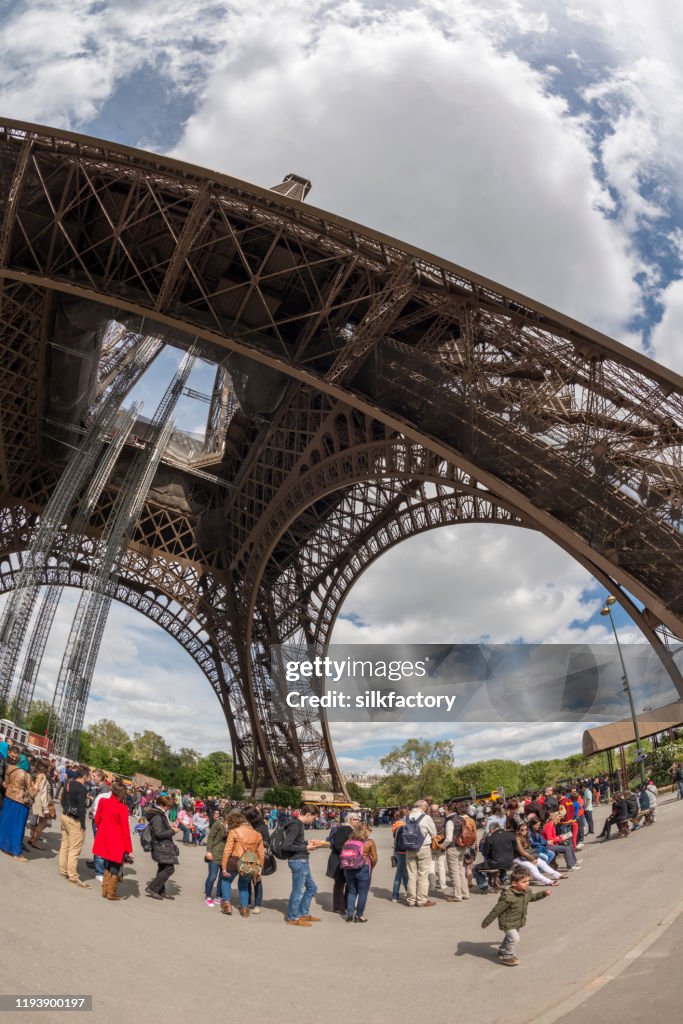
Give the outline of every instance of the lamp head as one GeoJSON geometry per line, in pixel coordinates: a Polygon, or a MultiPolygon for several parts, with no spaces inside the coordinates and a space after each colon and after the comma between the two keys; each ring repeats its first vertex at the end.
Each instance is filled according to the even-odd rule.
{"type": "Polygon", "coordinates": [[[609,609],[606,604],[601,610],[600,612],[601,616],[608,616],[610,613],[610,609],[609,609]]]}
{"type": "Polygon", "coordinates": [[[610,607],[616,603],[616,597],[612,595],[611,595],[606,598],[605,605],[608,607],[610,607]]]}

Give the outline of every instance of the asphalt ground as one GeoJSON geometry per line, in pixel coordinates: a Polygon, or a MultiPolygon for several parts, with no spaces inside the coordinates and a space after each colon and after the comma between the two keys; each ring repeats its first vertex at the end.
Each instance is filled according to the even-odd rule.
{"type": "MultiPolygon", "coordinates": [[[[495,923],[483,931],[479,925],[497,897],[474,893],[466,903],[451,904],[436,896],[437,906],[417,909],[391,903],[390,828],[381,826],[373,833],[380,853],[367,910],[368,924],[349,924],[331,912],[331,882],[325,877],[326,851],[311,853],[312,869],[319,887],[317,905],[322,922],[297,930],[283,924],[291,875],[285,861],[265,881],[264,912],[246,919],[204,906],[204,848],[182,848],[180,863],[169,886],[177,900],[160,902],[145,898],[144,887],[155,869],[134,838],[135,864],[125,870],[120,902],[107,902],[81,859],[81,877],[93,881],[92,890],[82,890],[61,879],[57,870],[59,828],[46,832],[48,850],[20,863],[0,855],[0,916],[3,938],[0,954],[0,995],[93,995],[93,1012],[21,1011],[18,1020],[119,1024],[124,1019],[176,1024],[216,1015],[235,1024],[275,1024],[291,1020],[303,1024],[340,1024],[361,1019],[365,1024],[393,1024],[409,1015],[434,1024],[446,1024],[463,1017],[499,1024],[547,1024],[572,1021],[635,1022],[657,1012],[678,1020],[680,1009],[678,965],[683,946],[683,882],[680,869],[683,803],[667,796],[659,803],[657,824],[610,843],[585,842],[580,870],[551,890],[551,898],[532,904],[522,937],[519,967],[503,967],[495,954],[501,935],[495,923]]],[[[602,807],[595,814],[598,831],[607,812],[602,807]]]]}

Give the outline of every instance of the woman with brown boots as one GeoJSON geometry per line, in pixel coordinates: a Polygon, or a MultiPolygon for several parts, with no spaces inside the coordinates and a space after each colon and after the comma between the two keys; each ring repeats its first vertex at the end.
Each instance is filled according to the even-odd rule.
{"type": "Polygon", "coordinates": [[[93,854],[103,858],[105,866],[102,888],[102,897],[112,901],[120,899],[117,892],[121,877],[124,857],[132,854],[132,847],[129,823],[129,813],[126,801],[127,792],[125,786],[119,783],[112,783],[111,794],[108,798],[99,800],[95,817],[96,833],[93,845],[93,854]]]}

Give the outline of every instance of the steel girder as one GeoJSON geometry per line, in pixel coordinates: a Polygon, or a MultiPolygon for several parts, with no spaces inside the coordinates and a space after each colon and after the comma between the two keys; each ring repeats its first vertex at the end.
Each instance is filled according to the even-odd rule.
{"type": "MultiPolygon", "coordinates": [[[[424,482],[438,480],[444,514],[455,512],[454,493],[483,492],[480,501],[558,542],[616,593],[649,637],[678,641],[683,634],[681,506],[683,501],[683,379],[639,354],[516,293],[424,252],[279,194],[180,163],[65,133],[9,122],[0,127],[0,359],[13,377],[13,400],[3,412],[0,457],[4,505],[21,504],[39,515],[57,470],[41,459],[42,404],[51,379],[45,353],[55,296],[74,295],[102,308],[102,316],[145,318],[186,348],[196,336],[205,357],[224,364],[239,405],[227,424],[217,487],[166,467],[192,498],[184,509],[151,494],[131,549],[195,572],[213,638],[246,710],[239,732],[247,775],[272,779],[293,775],[337,778],[337,769],[324,723],[297,723],[278,736],[264,714],[269,679],[257,651],[286,629],[285,600],[300,610],[302,636],[323,643],[343,590],[372,556],[373,544],[339,576],[319,577],[318,590],[331,587],[329,597],[306,605],[314,564],[342,564],[346,534],[342,510],[369,537],[393,506],[399,519],[424,482]],[[17,354],[16,331],[25,341],[17,354]]],[[[98,375],[103,388],[128,355],[114,337],[98,375]]],[[[105,499],[89,527],[97,535],[106,514],[105,499]]]]}

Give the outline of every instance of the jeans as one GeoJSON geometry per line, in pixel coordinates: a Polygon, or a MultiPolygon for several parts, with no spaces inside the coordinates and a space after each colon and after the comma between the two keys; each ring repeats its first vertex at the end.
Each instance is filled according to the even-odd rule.
{"type": "Polygon", "coordinates": [[[481,891],[488,891],[490,885],[489,880],[489,876],[480,869],[485,868],[493,868],[499,870],[499,882],[502,887],[506,882],[508,868],[498,868],[485,859],[483,862],[473,867],[473,875],[478,886],[481,891]]]}
{"type": "Polygon", "coordinates": [[[183,834],[183,844],[189,845],[192,841],[192,830],[183,824],[178,822],[179,827],[183,834]]]}
{"type": "Polygon", "coordinates": [[[392,893],[392,899],[399,899],[401,883],[407,892],[408,886],[408,878],[406,858],[406,853],[395,852],[397,863],[392,893]]]}
{"type": "Polygon", "coordinates": [[[594,829],[593,814],[592,809],[586,808],[584,811],[585,819],[588,826],[588,834],[594,834],[594,829]]]}
{"type": "Polygon", "coordinates": [[[296,920],[301,917],[308,916],[312,899],[317,891],[317,887],[310,870],[309,859],[289,859],[288,863],[292,876],[292,888],[288,903],[287,916],[288,920],[296,920]]]}
{"type": "Polygon", "coordinates": [[[564,855],[567,868],[570,868],[576,865],[576,855],[571,843],[567,843],[565,844],[557,845],[553,844],[549,845],[549,849],[556,854],[562,854],[564,855]]]}
{"type": "MultiPolygon", "coordinates": [[[[93,854],[95,873],[97,877],[102,877],[104,873],[106,865],[105,859],[100,856],[93,854]]],[[[97,830],[94,820],[91,821],[93,836],[96,836],[97,830]]]]}
{"type": "Polygon", "coordinates": [[[221,866],[219,861],[212,860],[207,863],[208,871],[207,878],[205,882],[205,899],[212,898],[214,884],[218,879],[218,884],[216,888],[217,896],[220,897],[221,889],[220,870],[221,866]]]}
{"type": "Polygon", "coordinates": [[[202,845],[206,838],[208,831],[209,830],[196,828],[196,832],[195,841],[196,845],[202,845]]]}
{"type": "Polygon", "coordinates": [[[250,876],[246,875],[240,875],[235,872],[227,875],[222,874],[220,886],[222,901],[231,904],[232,891],[231,887],[234,879],[237,875],[238,881],[238,889],[240,905],[244,908],[248,907],[249,899],[249,888],[251,880],[250,876]]]}
{"type": "Polygon", "coordinates": [[[500,955],[504,957],[515,957],[518,951],[520,939],[519,929],[507,929],[505,933],[499,949],[500,955]]]}
{"type": "Polygon", "coordinates": [[[347,916],[353,916],[362,917],[364,912],[370,887],[371,874],[369,866],[365,865],[359,869],[346,869],[344,873],[348,887],[347,904],[347,916]]]}

